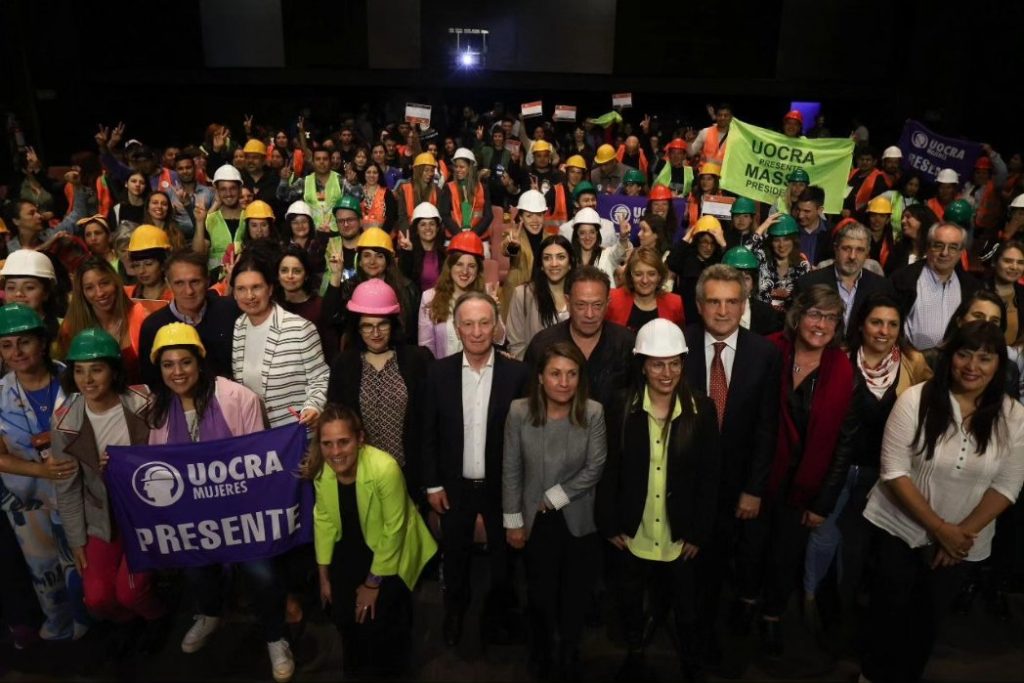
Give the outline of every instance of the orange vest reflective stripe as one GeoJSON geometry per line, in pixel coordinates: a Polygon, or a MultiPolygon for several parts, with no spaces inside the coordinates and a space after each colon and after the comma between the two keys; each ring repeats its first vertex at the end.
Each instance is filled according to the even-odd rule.
{"type": "MultiPolygon", "coordinates": [[[[639,150],[639,170],[643,172],[646,176],[648,172],[648,161],[644,151],[641,147],[639,150]]],[[[625,155],[625,145],[620,145],[616,152],[616,156],[619,162],[622,163],[625,155]]]]}
{"type": "Polygon", "coordinates": [[[688,226],[694,226],[699,219],[699,206],[700,202],[692,194],[687,199],[688,226]]]}
{"type": "MultiPolygon", "coordinates": [[[[470,228],[476,228],[482,219],[485,202],[483,184],[478,182],[476,191],[473,199],[470,223],[470,228]]],[[[452,216],[457,226],[463,226],[462,203],[460,199],[460,191],[457,182],[451,181],[447,186],[451,194],[452,216]]],[[[489,230],[480,237],[483,238],[489,237],[491,231],[489,230]]]]}
{"type": "MultiPolygon", "coordinates": [[[[403,182],[401,186],[402,190],[402,197],[406,206],[406,215],[411,217],[416,205],[414,193],[413,181],[403,182]]],[[[428,202],[436,206],[437,205],[436,186],[431,183],[431,194],[428,202]]]]}
{"type": "Polygon", "coordinates": [[[386,209],[385,200],[385,194],[388,190],[383,186],[378,186],[378,189],[374,196],[372,203],[367,203],[365,197],[361,200],[362,212],[362,219],[378,222],[382,228],[385,218],[386,209]]]}
{"type": "Polygon", "coordinates": [[[449,177],[449,169],[447,163],[443,160],[438,160],[438,169],[440,174],[443,179],[447,181],[449,177]]]}
{"type": "Polygon", "coordinates": [[[944,217],[944,207],[939,201],[936,196],[926,201],[926,206],[933,211],[938,219],[942,220],[944,217]]]}
{"type": "Polygon", "coordinates": [[[879,259],[879,263],[884,267],[890,255],[890,247],[889,240],[883,237],[883,242],[882,246],[880,250],[879,259]]]}
{"type": "MultiPolygon", "coordinates": [[[[876,181],[879,176],[886,176],[878,169],[872,169],[856,191],[855,198],[855,210],[861,210],[865,208],[872,197],[871,192],[873,191],[876,181]]],[[[859,171],[858,169],[853,169],[850,174],[848,180],[853,180],[859,171]]],[[[887,177],[885,183],[889,186],[887,177]]]]}
{"type": "Polygon", "coordinates": [[[171,171],[166,168],[161,168],[157,189],[164,192],[172,193],[172,182],[171,171]]]}
{"type": "Polygon", "coordinates": [[[545,215],[544,224],[545,235],[557,234],[561,225],[568,220],[568,211],[567,204],[566,187],[564,183],[559,183],[554,186],[554,208],[545,215]]]}
{"type": "Polygon", "coordinates": [[[974,220],[975,226],[984,229],[994,229],[1002,222],[1003,208],[1002,203],[993,180],[989,180],[984,186],[980,197],[977,204],[977,208],[974,220]]]}
{"type": "Polygon", "coordinates": [[[723,161],[727,140],[720,142],[718,127],[715,124],[705,129],[705,137],[701,153],[701,162],[712,162],[721,165],[723,161]]]}

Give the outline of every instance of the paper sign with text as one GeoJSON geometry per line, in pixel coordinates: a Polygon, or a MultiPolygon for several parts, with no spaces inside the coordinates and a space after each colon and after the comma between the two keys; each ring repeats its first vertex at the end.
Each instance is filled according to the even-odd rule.
{"type": "Polygon", "coordinates": [[[524,118],[529,117],[543,116],[543,106],[542,101],[536,101],[534,102],[529,102],[521,104],[521,114],[524,118]]]}
{"type": "Polygon", "coordinates": [[[411,103],[407,103],[405,110],[405,121],[412,124],[419,124],[424,127],[430,126],[431,117],[431,105],[411,103]]]}

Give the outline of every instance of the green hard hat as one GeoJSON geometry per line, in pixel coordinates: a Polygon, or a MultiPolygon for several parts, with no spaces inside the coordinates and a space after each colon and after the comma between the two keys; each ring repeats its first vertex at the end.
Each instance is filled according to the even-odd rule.
{"type": "Polygon", "coordinates": [[[629,169],[624,176],[623,183],[626,184],[633,183],[643,185],[646,180],[644,173],[637,169],[629,169]]]}
{"type": "Polygon", "coordinates": [[[751,250],[742,246],[737,246],[726,251],[722,258],[722,263],[740,270],[755,270],[759,269],[759,262],[757,258],[751,250]]]}
{"type": "Polygon", "coordinates": [[[70,361],[87,361],[99,359],[121,359],[121,349],[117,341],[107,332],[99,328],[88,328],[80,332],[72,339],[66,359],[70,361]]]}
{"type": "Polygon", "coordinates": [[[786,183],[795,182],[810,183],[810,178],[806,171],[800,168],[794,168],[786,177],[786,183]]]}
{"type": "Polygon", "coordinates": [[[578,199],[581,194],[588,193],[597,194],[597,190],[591,182],[585,180],[578,183],[573,190],[573,198],[578,199]]]}
{"type": "Polygon", "coordinates": [[[332,212],[336,212],[340,209],[345,209],[353,211],[358,215],[361,214],[361,209],[359,201],[356,197],[348,194],[344,194],[335,206],[333,207],[332,212]]]}
{"type": "Polygon", "coordinates": [[[734,203],[731,209],[731,215],[744,214],[752,214],[756,213],[756,206],[754,201],[745,197],[739,197],[734,203]]]}
{"type": "Polygon", "coordinates": [[[783,214],[781,219],[777,222],[771,225],[768,230],[768,234],[772,237],[784,237],[798,234],[799,230],[796,220],[790,214],[783,214]]]}
{"type": "Polygon", "coordinates": [[[37,313],[29,307],[19,303],[12,303],[0,307],[0,337],[16,335],[31,331],[45,331],[44,323],[37,313]]]}
{"type": "Polygon", "coordinates": [[[973,209],[967,201],[962,199],[958,199],[949,203],[946,207],[943,216],[944,220],[952,222],[964,227],[969,225],[973,215],[973,209]]]}

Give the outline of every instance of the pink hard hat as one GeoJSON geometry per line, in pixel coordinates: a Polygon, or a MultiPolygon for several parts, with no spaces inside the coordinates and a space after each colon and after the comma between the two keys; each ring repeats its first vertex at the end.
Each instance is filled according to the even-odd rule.
{"type": "Polygon", "coordinates": [[[383,279],[374,278],[357,285],[347,305],[347,310],[353,313],[380,316],[394,315],[400,313],[400,306],[395,292],[383,279]]]}

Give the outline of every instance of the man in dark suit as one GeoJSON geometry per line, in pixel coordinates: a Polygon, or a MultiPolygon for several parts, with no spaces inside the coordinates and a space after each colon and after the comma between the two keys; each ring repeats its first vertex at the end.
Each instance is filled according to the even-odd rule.
{"type": "Polygon", "coordinates": [[[850,320],[857,320],[857,311],[870,294],[879,293],[896,296],[892,283],[882,276],[865,269],[864,265],[870,252],[871,237],[867,228],[859,223],[849,223],[838,232],[834,240],[835,259],[831,265],[807,273],[797,281],[794,293],[794,298],[814,285],[823,284],[837,291],[844,303],[844,321],[848,336],[860,333],[850,328],[850,320]]]}
{"type": "Polygon", "coordinates": [[[769,304],[757,298],[755,294],[758,290],[758,282],[760,271],[760,263],[757,258],[749,248],[742,246],[730,248],[723,256],[722,263],[735,268],[740,271],[744,278],[746,289],[749,293],[746,304],[746,309],[742,315],[740,325],[756,334],[765,336],[783,330],[782,316],[769,304]]]}
{"type": "Polygon", "coordinates": [[[525,395],[528,373],[525,364],[505,357],[493,348],[492,337],[498,314],[496,303],[484,293],[469,292],[457,300],[453,319],[464,350],[440,360],[429,367],[423,395],[422,475],[429,505],[441,517],[445,611],[443,634],[446,644],[453,647],[461,639],[463,616],[470,600],[469,573],[475,523],[478,514],[484,518],[491,566],[491,584],[484,611],[485,638],[498,635],[493,631],[507,625],[505,618],[514,596],[509,580],[508,559],[502,513],[502,456],[506,416],[512,401],[525,395]]]}
{"type": "Polygon", "coordinates": [[[904,315],[906,339],[918,350],[929,356],[943,338],[946,328],[960,303],[972,297],[981,285],[980,281],[958,267],[963,252],[967,245],[967,231],[956,223],[940,222],[928,229],[925,259],[904,267],[892,274],[892,283],[904,315]]]}
{"type": "MultiPolygon", "coordinates": [[[[769,473],[776,442],[781,357],[776,348],[764,338],[741,327],[740,322],[747,296],[745,281],[740,271],[725,265],[714,265],[705,270],[698,281],[696,295],[700,320],[684,331],[689,352],[685,359],[684,374],[691,387],[710,396],[716,407],[721,440],[723,465],[718,508],[711,542],[698,566],[698,583],[701,599],[698,605],[698,635],[707,641],[699,644],[708,664],[717,664],[721,658],[715,633],[715,625],[723,579],[747,521],[758,517],[761,498],[769,473]]],[[[739,556],[736,561],[739,572],[759,571],[739,556]]]]}
{"type": "Polygon", "coordinates": [[[209,276],[207,260],[203,255],[189,251],[174,252],[165,264],[166,281],[174,297],[168,306],[152,313],[143,321],[139,339],[139,357],[142,381],[152,388],[162,383],[161,372],[149,359],[157,331],[165,325],[174,322],[184,322],[194,326],[207,352],[206,361],[215,375],[232,378],[231,354],[234,323],[241,313],[233,297],[222,297],[209,290],[209,276]]]}

